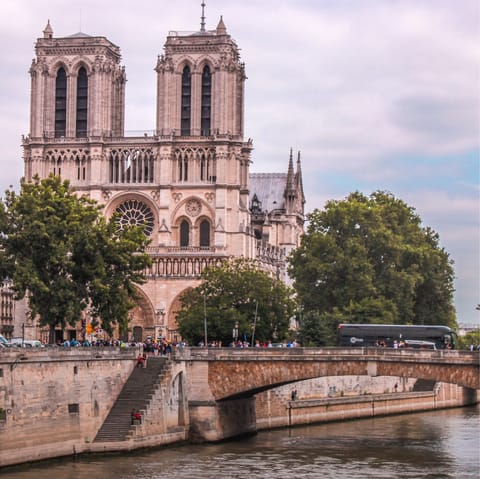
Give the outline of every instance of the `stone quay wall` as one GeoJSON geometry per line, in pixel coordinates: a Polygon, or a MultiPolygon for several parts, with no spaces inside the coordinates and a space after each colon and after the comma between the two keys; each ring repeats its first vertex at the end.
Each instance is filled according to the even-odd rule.
{"type": "Polygon", "coordinates": [[[337,377],[317,378],[283,386],[258,394],[256,398],[256,425],[259,430],[307,424],[395,414],[471,405],[478,402],[476,391],[446,383],[436,383],[432,391],[413,391],[417,379],[400,377],[339,376],[337,377]],[[296,390],[296,399],[292,400],[292,390],[296,390]]]}
{"type": "Polygon", "coordinates": [[[53,349],[48,348],[25,350],[15,348],[15,350],[0,353],[0,406],[2,413],[0,420],[0,465],[8,464],[17,462],[19,457],[26,461],[31,461],[81,452],[81,445],[92,441],[131,372],[135,364],[136,351],[132,350],[109,351],[96,348],[81,348],[73,350],[53,349]]]}

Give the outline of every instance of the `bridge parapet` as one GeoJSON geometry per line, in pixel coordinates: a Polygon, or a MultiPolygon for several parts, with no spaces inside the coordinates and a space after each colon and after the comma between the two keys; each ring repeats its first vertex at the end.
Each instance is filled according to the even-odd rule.
{"type": "Polygon", "coordinates": [[[213,348],[189,347],[175,350],[175,356],[176,360],[199,361],[283,361],[314,361],[325,360],[332,361],[337,360],[341,361],[358,359],[362,361],[366,360],[404,362],[431,362],[443,364],[480,365],[480,352],[473,352],[461,350],[432,350],[377,348],[259,348],[213,348]]]}
{"type": "Polygon", "coordinates": [[[29,348],[19,348],[6,348],[0,349],[0,368],[2,364],[17,365],[23,363],[73,362],[78,361],[110,361],[114,360],[125,361],[123,360],[132,361],[138,356],[139,348],[99,347],[85,347],[65,348],[61,347],[29,348]]]}

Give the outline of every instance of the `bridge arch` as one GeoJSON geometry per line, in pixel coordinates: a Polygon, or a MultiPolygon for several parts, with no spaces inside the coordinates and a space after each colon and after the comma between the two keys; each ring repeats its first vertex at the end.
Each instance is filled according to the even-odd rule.
{"type": "Polygon", "coordinates": [[[338,376],[392,376],[432,380],[480,390],[480,363],[478,354],[464,351],[429,351],[364,348],[347,349],[333,348],[329,349],[297,348],[281,350],[259,350],[255,348],[250,350],[205,350],[189,351],[190,362],[203,362],[202,369],[206,375],[211,395],[210,400],[221,401],[250,397],[260,392],[290,383],[319,377],[338,376]]]}

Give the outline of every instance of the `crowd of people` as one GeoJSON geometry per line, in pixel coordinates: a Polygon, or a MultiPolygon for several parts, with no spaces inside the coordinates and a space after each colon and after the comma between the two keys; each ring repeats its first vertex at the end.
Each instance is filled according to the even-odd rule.
{"type": "MultiPolygon", "coordinates": [[[[174,348],[181,348],[188,347],[188,343],[183,340],[177,343],[170,341],[165,338],[161,338],[158,340],[153,340],[148,338],[143,342],[116,340],[100,340],[90,341],[86,339],[82,340],[71,339],[73,340],[58,341],[56,346],[68,348],[81,347],[112,347],[129,348],[142,347],[145,352],[151,354],[169,356],[172,352],[174,348]]],[[[264,341],[256,340],[254,346],[248,341],[238,339],[230,342],[227,347],[236,348],[273,348],[282,347],[287,348],[300,347],[299,343],[295,340],[276,343],[272,343],[272,341],[264,341]]],[[[221,341],[213,340],[208,343],[208,348],[218,348],[225,347],[221,341]]],[[[202,339],[198,344],[198,347],[205,347],[205,343],[202,339]]]]}
{"type": "MultiPolygon", "coordinates": [[[[283,347],[287,348],[298,347],[300,346],[296,340],[286,342],[278,343],[272,343],[272,341],[264,341],[256,340],[253,347],[258,348],[264,348],[283,347]]],[[[246,340],[239,340],[234,340],[229,343],[227,347],[234,348],[251,348],[252,344],[246,340]]],[[[208,343],[208,348],[218,348],[223,347],[222,341],[217,341],[215,340],[208,343]]],[[[198,343],[198,347],[205,347],[205,342],[202,340],[198,343]]]]}

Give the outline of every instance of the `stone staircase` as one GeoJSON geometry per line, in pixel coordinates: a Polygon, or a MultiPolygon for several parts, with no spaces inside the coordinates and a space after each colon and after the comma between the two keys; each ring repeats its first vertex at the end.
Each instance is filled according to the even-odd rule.
{"type": "Polygon", "coordinates": [[[131,424],[131,413],[132,409],[138,410],[143,414],[149,403],[154,391],[158,386],[167,368],[167,359],[164,357],[149,357],[147,361],[147,368],[135,367],[98,432],[93,442],[115,442],[127,440],[130,432],[135,426],[131,424]]]}

